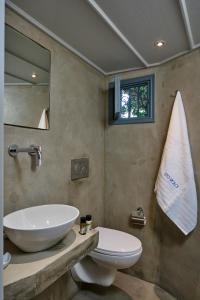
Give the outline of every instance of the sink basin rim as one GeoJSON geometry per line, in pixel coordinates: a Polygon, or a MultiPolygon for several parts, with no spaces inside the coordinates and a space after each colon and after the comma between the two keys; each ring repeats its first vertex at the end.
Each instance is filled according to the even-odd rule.
{"type": "Polygon", "coordinates": [[[66,223],[70,223],[77,219],[79,215],[79,211],[76,207],[65,204],[44,204],[46,205],[41,205],[29,207],[15,211],[15,212],[10,213],[3,218],[3,226],[8,229],[22,231],[31,231],[33,232],[38,231],[51,229],[55,229],[58,227],[65,225],[66,223]],[[10,225],[8,224],[9,220],[10,219],[21,213],[25,212],[28,210],[37,209],[42,208],[49,207],[53,208],[53,206],[67,208],[74,210],[75,216],[74,214],[73,218],[67,219],[63,222],[56,224],[57,225],[53,224],[48,226],[39,227],[35,228],[34,227],[28,228],[21,228],[17,226],[10,225]]]}

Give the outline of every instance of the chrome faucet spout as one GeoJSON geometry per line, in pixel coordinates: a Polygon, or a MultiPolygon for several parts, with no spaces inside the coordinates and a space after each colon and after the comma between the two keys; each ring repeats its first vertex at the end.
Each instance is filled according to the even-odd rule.
{"type": "Polygon", "coordinates": [[[15,157],[19,154],[17,153],[27,153],[31,156],[32,160],[32,162],[34,162],[35,167],[37,167],[41,166],[41,162],[42,154],[41,146],[37,145],[30,145],[30,146],[26,148],[21,148],[17,146],[19,145],[10,145],[8,148],[8,152],[11,157],[15,157]]]}
{"type": "Polygon", "coordinates": [[[30,156],[34,156],[35,158],[35,165],[36,167],[40,167],[41,165],[41,161],[42,155],[41,146],[31,145],[30,146],[32,149],[32,151],[28,153],[30,156]]]}

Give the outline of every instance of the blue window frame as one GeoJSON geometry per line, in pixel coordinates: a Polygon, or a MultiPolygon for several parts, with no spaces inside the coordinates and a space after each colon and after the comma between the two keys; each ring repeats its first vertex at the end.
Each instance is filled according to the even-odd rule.
{"type": "Polygon", "coordinates": [[[120,100],[119,109],[119,113],[115,114],[115,83],[113,82],[109,84],[109,124],[113,125],[117,125],[137,123],[149,123],[154,122],[154,74],[147,76],[129,79],[120,81],[120,93],[119,102],[120,100]]]}

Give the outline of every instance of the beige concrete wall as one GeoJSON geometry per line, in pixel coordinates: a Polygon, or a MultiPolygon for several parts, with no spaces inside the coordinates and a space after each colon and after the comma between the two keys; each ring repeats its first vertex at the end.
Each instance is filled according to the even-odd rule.
{"type": "MultiPolygon", "coordinates": [[[[104,110],[105,88],[105,77],[43,33],[11,11],[7,10],[6,18],[6,22],[45,47],[51,51],[51,82],[50,117],[51,127],[49,131],[41,131],[15,127],[5,126],[5,205],[4,213],[6,214],[19,209],[31,206],[50,203],[64,203],[73,205],[79,208],[81,214],[91,213],[93,215],[94,225],[103,224],[104,216],[103,206],[104,196],[104,110]],[[15,143],[21,146],[28,146],[31,144],[41,145],[43,154],[42,163],[41,168],[34,172],[31,169],[31,163],[29,155],[25,154],[20,154],[16,160],[8,156],[7,149],[8,145],[15,143]],[[81,157],[89,157],[90,163],[90,177],[73,183],[70,179],[70,171],[71,159],[81,157]]],[[[67,291],[63,291],[63,280],[60,280],[60,289],[59,293],[65,295],[67,291]]],[[[49,289],[49,297],[53,293],[52,289],[49,289]]],[[[45,292],[45,299],[49,299],[47,296],[48,292],[45,292]]],[[[59,287],[56,284],[58,292],[59,287]]]]}
{"type": "Polygon", "coordinates": [[[5,126],[5,214],[18,209],[44,203],[65,203],[72,204],[79,207],[81,214],[91,212],[94,216],[95,223],[102,224],[103,220],[103,203],[104,149],[104,100],[105,78],[77,57],[11,11],[7,11],[6,22],[45,47],[51,51],[51,96],[50,111],[51,130],[45,132],[36,130],[5,126]],[[30,157],[26,154],[19,154],[18,159],[15,160],[7,155],[7,147],[14,142],[20,146],[28,146],[31,144],[42,145],[43,157],[42,167],[35,172],[31,171],[31,166],[30,157]],[[85,156],[90,158],[90,174],[89,178],[71,183],[70,176],[70,165],[71,159],[85,156]]]}
{"type": "MultiPolygon", "coordinates": [[[[163,287],[168,289],[178,296],[178,299],[185,300],[196,300],[200,299],[200,257],[199,253],[200,241],[199,230],[200,232],[200,226],[199,221],[195,230],[187,237],[182,234],[164,214],[161,214],[161,237],[160,276],[160,283],[163,287]]],[[[160,89],[160,94],[165,95],[167,103],[169,99],[168,95],[176,89],[180,89],[182,94],[187,120],[195,173],[198,196],[199,198],[200,174],[200,161],[199,157],[200,149],[200,119],[199,115],[200,109],[200,50],[196,50],[195,52],[167,64],[161,68],[160,75],[162,78],[163,85],[160,89]]],[[[198,219],[200,218],[200,213],[198,213],[198,219]]]]}
{"type": "Polygon", "coordinates": [[[113,126],[106,126],[105,141],[106,146],[105,157],[105,214],[106,226],[123,230],[139,237],[143,244],[144,252],[139,262],[127,272],[138,276],[152,282],[156,282],[182,299],[200,299],[200,285],[199,226],[189,237],[185,237],[163,214],[157,205],[155,196],[153,191],[165,139],[174,98],[175,91],[179,89],[182,93],[187,119],[196,177],[197,189],[199,191],[200,173],[200,162],[199,158],[200,148],[200,120],[199,116],[200,106],[200,51],[196,50],[190,54],[177,59],[157,68],[135,72],[124,73],[121,78],[129,78],[151,73],[155,73],[155,124],[140,124],[113,126]],[[143,206],[148,222],[144,229],[137,229],[128,222],[131,211],[139,206],[143,206]]]}
{"type": "Polygon", "coordinates": [[[155,106],[155,124],[143,124],[112,126],[106,124],[105,135],[105,203],[104,197],[104,98],[105,78],[68,51],[62,47],[28,23],[12,13],[7,12],[7,22],[43,45],[51,51],[52,60],[51,87],[51,130],[44,132],[21,128],[5,127],[5,213],[33,205],[48,203],[68,203],[79,207],[81,213],[91,212],[94,216],[95,224],[104,224],[109,227],[123,230],[139,237],[143,244],[144,251],[141,260],[126,272],[159,284],[184,300],[192,299],[196,300],[200,298],[200,288],[199,227],[188,237],[184,237],[178,230],[162,213],[157,205],[153,190],[165,139],[174,98],[174,93],[178,88],[182,92],[188,124],[198,190],[199,190],[200,162],[198,157],[200,150],[200,120],[199,116],[200,106],[200,54],[199,50],[156,68],[134,72],[124,73],[122,77],[127,78],[154,73],[156,83],[155,106]],[[33,143],[42,145],[43,153],[43,163],[41,168],[35,172],[31,172],[29,155],[21,154],[16,161],[7,155],[7,145],[14,143],[26,146],[33,143]],[[70,159],[85,156],[90,157],[90,178],[79,181],[70,182],[70,159]],[[142,229],[134,228],[129,222],[130,213],[139,206],[143,206],[148,220],[147,226],[142,229]],[[104,203],[105,205],[105,224],[104,221],[104,203]]]}
{"type": "Polygon", "coordinates": [[[67,272],[61,277],[53,284],[47,289],[37,296],[32,299],[34,300],[68,300],[72,298],[79,290],[79,286],[73,280],[70,272],[67,272]]]}
{"type": "Polygon", "coordinates": [[[170,108],[168,103],[166,103],[165,98],[158,98],[158,90],[161,83],[161,79],[157,69],[149,69],[135,72],[124,73],[120,75],[122,79],[146,75],[147,74],[155,74],[156,89],[155,94],[155,123],[143,124],[118,125],[112,126],[106,125],[105,136],[105,224],[109,227],[125,231],[138,237],[142,241],[143,247],[143,253],[139,262],[133,267],[126,271],[145,279],[154,282],[159,282],[160,241],[159,228],[159,213],[156,207],[156,203],[154,198],[153,189],[156,173],[159,164],[161,147],[163,142],[168,120],[166,115],[169,115],[170,108]],[[143,207],[148,221],[147,226],[141,229],[132,226],[129,221],[130,215],[132,211],[137,209],[139,206],[143,207]]]}

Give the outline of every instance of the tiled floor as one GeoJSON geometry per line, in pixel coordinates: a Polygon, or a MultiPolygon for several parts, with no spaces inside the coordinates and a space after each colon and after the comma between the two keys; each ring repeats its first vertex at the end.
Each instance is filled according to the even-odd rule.
{"type": "Polygon", "coordinates": [[[104,288],[95,286],[92,287],[86,286],[77,294],[73,298],[73,300],[133,300],[176,300],[175,298],[165,291],[159,287],[155,285],[137,278],[120,272],[118,272],[114,285],[108,288],[104,288]]]}

